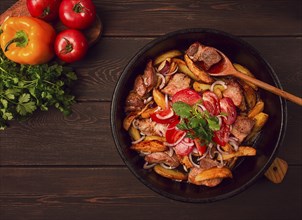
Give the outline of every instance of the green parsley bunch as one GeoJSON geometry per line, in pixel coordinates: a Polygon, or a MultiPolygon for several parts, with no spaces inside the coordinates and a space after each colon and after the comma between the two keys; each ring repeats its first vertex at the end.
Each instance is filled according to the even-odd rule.
{"type": "Polygon", "coordinates": [[[203,143],[211,143],[215,131],[221,130],[220,129],[219,121],[217,117],[210,115],[208,111],[198,111],[198,103],[192,106],[189,105],[183,102],[179,101],[174,103],[172,107],[176,115],[180,116],[180,123],[176,127],[187,132],[186,136],[192,139],[198,138],[203,143]]]}
{"type": "Polygon", "coordinates": [[[52,106],[58,109],[65,114],[69,114],[71,111],[71,105],[75,102],[75,98],[71,93],[71,85],[73,81],[77,79],[76,74],[69,68],[61,65],[55,62],[49,64],[33,65],[20,65],[6,58],[1,49],[0,52],[0,130],[3,130],[6,126],[8,121],[15,119],[20,120],[30,116],[35,111],[39,109],[43,111],[47,111],[52,106]]]}

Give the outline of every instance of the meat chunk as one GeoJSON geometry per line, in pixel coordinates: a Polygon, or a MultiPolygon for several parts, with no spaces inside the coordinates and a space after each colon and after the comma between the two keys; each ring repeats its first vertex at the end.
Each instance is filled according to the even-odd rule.
{"type": "Polygon", "coordinates": [[[145,68],[143,76],[142,76],[144,84],[146,88],[147,92],[149,92],[156,86],[157,82],[157,78],[156,73],[153,66],[151,59],[147,64],[146,68],[145,68]]]}
{"type": "Polygon", "coordinates": [[[162,92],[169,95],[169,96],[173,96],[175,93],[179,91],[190,87],[190,85],[191,79],[184,74],[180,73],[176,73],[178,74],[174,74],[170,81],[169,81],[167,86],[162,90],[162,92]]]}
{"type": "Polygon", "coordinates": [[[150,91],[156,86],[157,82],[157,77],[154,69],[152,65],[152,61],[149,61],[144,71],[144,75],[138,75],[135,80],[133,90],[131,91],[126,99],[125,110],[126,112],[137,111],[141,110],[144,106],[143,100],[150,91]]]}
{"type": "Polygon", "coordinates": [[[164,133],[165,135],[167,129],[167,125],[161,124],[155,122],[150,120],[151,119],[142,119],[138,120],[138,118],[135,122],[135,125],[140,131],[142,133],[149,136],[164,136],[164,133]]]}
{"type": "Polygon", "coordinates": [[[145,96],[146,92],[147,94],[147,89],[144,83],[144,80],[142,76],[140,75],[135,79],[134,86],[134,91],[141,97],[145,96]]]}
{"type": "Polygon", "coordinates": [[[208,47],[200,44],[199,42],[195,42],[190,46],[186,52],[186,53],[194,62],[198,62],[199,66],[201,66],[203,70],[208,70],[214,65],[220,62],[222,58],[220,54],[212,47],[208,47]]]}
{"type": "Polygon", "coordinates": [[[174,153],[172,156],[170,156],[164,152],[156,152],[146,155],[144,159],[149,163],[163,163],[171,167],[178,167],[180,163],[178,159],[174,153]]]}
{"type": "Polygon", "coordinates": [[[190,170],[188,178],[188,181],[197,185],[203,185],[211,187],[213,187],[221,183],[222,179],[223,178],[215,178],[198,182],[195,181],[195,177],[199,174],[205,170],[209,169],[218,165],[218,162],[213,160],[209,158],[205,158],[200,161],[200,168],[197,168],[195,167],[190,170]]]}
{"type": "Polygon", "coordinates": [[[131,91],[126,99],[125,110],[127,112],[135,111],[139,111],[144,107],[144,103],[142,97],[138,95],[135,91],[131,91]]]}
{"type": "Polygon", "coordinates": [[[233,125],[231,132],[236,138],[238,138],[239,143],[241,143],[245,138],[251,132],[253,127],[255,123],[256,122],[252,119],[244,116],[238,116],[236,120],[233,125]]]}
{"type": "Polygon", "coordinates": [[[227,83],[227,87],[223,92],[223,96],[231,98],[233,102],[237,107],[241,105],[244,101],[244,97],[243,90],[241,88],[239,83],[233,79],[232,79],[227,83]]]}

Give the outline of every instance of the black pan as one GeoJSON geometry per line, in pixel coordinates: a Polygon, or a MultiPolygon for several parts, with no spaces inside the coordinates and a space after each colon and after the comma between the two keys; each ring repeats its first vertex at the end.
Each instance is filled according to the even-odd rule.
{"type": "Polygon", "coordinates": [[[278,148],[283,138],[285,131],[287,114],[286,105],[283,99],[266,91],[260,90],[260,95],[266,105],[264,111],[269,115],[269,119],[254,145],[257,150],[257,155],[253,157],[247,157],[240,160],[236,167],[232,170],[233,174],[233,179],[224,179],[222,183],[215,187],[211,188],[190,184],[183,182],[175,182],[160,176],[154,172],[143,169],[144,159],[139,156],[137,152],[130,150],[131,142],[129,135],[123,128],[122,123],[125,117],[124,108],[126,96],[133,87],[134,80],[138,74],[142,74],[148,60],[153,58],[166,51],[173,49],[186,50],[193,42],[198,41],[206,45],[215,47],[225,53],[232,61],[247,67],[257,78],[274,86],[281,88],[278,78],[271,67],[259,53],[250,45],[239,38],[218,30],[208,29],[186,29],[170,33],[154,40],[141,49],[130,61],[123,71],[117,83],[113,96],[111,108],[111,125],[113,137],[118,151],[122,159],[135,176],[144,184],[155,192],[172,199],[187,202],[211,202],[231,197],[241,192],[253,184],[257,179],[263,175],[275,158],[278,148]]]}

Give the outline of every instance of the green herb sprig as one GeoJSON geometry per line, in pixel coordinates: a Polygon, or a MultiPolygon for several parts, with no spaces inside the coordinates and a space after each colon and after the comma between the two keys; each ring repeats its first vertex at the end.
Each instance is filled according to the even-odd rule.
{"type": "Polygon", "coordinates": [[[211,143],[215,131],[221,130],[220,129],[219,121],[217,117],[210,115],[208,111],[199,111],[198,103],[192,106],[189,105],[181,101],[173,103],[172,107],[176,115],[180,116],[180,122],[177,126],[178,128],[187,132],[186,136],[192,139],[198,138],[199,139],[206,144],[211,143]]]}
{"type": "Polygon", "coordinates": [[[52,106],[58,109],[66,115],[71,112],[71,105],[75,102],[75,98],[71,93],[71,83],[77,79],[76,74],[69,67],[65,67],[55,62],[49,64],[33,65],[20,65],[6,58],[6,57],[0,48],[0,130],[3,130],[7,126],[7,122],[14,119],[21,120],[31,115],[35,111],[39,109],[43,111],[47,111],[52,106]]]}

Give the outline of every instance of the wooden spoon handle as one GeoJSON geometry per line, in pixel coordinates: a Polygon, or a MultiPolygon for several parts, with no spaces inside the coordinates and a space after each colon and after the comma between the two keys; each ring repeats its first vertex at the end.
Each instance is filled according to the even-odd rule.
{"type": "Polygon", "coordinates": [[[281,183],[284,178],[286,174],[288,169],[288,165],[286,161],[282,160],[283,159],[276,157],[272,164],[266,172],[265,171],[265,176],[272,182],[278,184],[276,183],[281,183]]]}
{"type": "Polygon", "coordinates": [[[271,92],[275,94],[293,102],[301,106],[302,106],[302,100],[301,98],[289,93],[285,91],[270,85],[264,82],[257,79],[244,74],[236,71],[235,73],[235,71],[231,74],[234,76],[242,79],[254,84],[259,87],[266,90],[271,92]]]}

